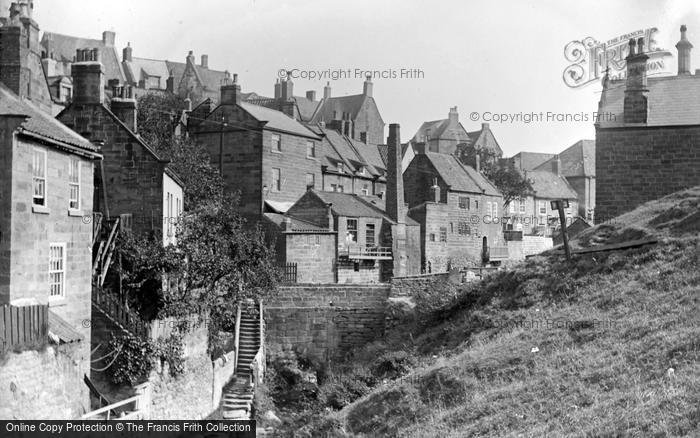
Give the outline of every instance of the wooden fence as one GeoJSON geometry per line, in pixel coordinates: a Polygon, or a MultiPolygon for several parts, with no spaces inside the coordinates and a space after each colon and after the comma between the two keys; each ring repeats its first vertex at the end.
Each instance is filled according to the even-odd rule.
{"type": "Polygon", "coordinates": [[[30,345],[39,343],[43,343],[47,340],[48,332],[48,305],[17,306],[3,305],[0,309],[0,351],[5,351],[17,346],[30,345]]]}

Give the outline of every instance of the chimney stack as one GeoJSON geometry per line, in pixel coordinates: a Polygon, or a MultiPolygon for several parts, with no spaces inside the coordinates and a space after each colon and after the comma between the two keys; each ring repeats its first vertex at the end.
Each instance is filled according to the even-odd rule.
{"type": "Polygon", "coordinates": [[[649,57],[643,52],[644,41],[642,37],[637,40],[630,39],[629,44],[629,54],[626,59],[627,65],[627,73],[625,94],[624,101],[624,123],[646,123],[648,110],[647,97],[648,93],[646,71],[646,63],[649,57]]]}
{"type": "Polygon", "coordinates": [[[475,156],[475,170],[478,172],[482,171],[481,170],[481,166],[480,159],[481,159],[480,155],[479,150],[477,150],[475,156]]]}
{"type": "Polygon", "coordinates": [[[102,40],[105,45],[109,47],[113,47],[115,44],[116,33],[112,31],[104,31],[102,35],[102,40]]]}
{"type": "Polygon", "coordinates": [[[201,54],[201,67],[207,69],[208,69],[208,56],[207,54],[203,54],[202,56],[201,54]]]}
{"type": "Polygon", "coordinates": [[[111,102],[111,112],[121,120],[132,132],[137,133],[137,103],[133,93],[133,88],[130,86],[119,85],[114,87],[111,102]]]}
{"type": "Polygon", "coordinates": [[[373,89],[372,76],[368,74],[364,83],[363,89],[363,93],[365,96],[372,97],[373,93],[373,89]]]}
{"type": "Polygon", "coordinates": [[[403,178],[401,165],[402,161],[400,134],[400,124],[390,124],[389,129],[389,135],[387,139],[388,152],[386,196],[386,211],[390,219],[398,223],[404,223],[406,215],[404,199],[403,178]]]}
{"type": "Polygon", "coordinates": [[[123,57],[122,61],[125,62],[131,62],[132,60],[132,49],[130,45],[130,42],[128,42],[126,47],[123,50],[123,57]]]}
{"type": "Polygon", "coordinates": [[[276,99],[280,99],[281,97],[281,86],[279,78],[277,78],[275,83],[274,86],[274,98],[276,99]]]}
{"type": "Polygon", "coordinates": [[[450,108],[450,110],[448,116],[449,121],[453,123],[458,123],[459,120],[458,107],[457,106],[450,108]]]}
{"type": "Polygon", "coordinates": [[[239,104],[241,101],[241,88],[237,81],[238,75],[236,74],[233,75],[233,79],[231,79],[230,73],[226,72],[225,78],[221,87],[221,93],[220,104],[239,104]]]}
{"type": "Polygon", "coordinates": [[[190,50],[186,58],[186,64],[190,64],[195,65],[195,58],[192,50],[190,50]]]}
{"type": "Polygon", "coordinates": [[[438,184],[438,179],[436,176],[433,180],[432,187],[431,185],[430,190],[431,200],[436,203],[439,203],[441,195],[440,188],[438,184]]]}
{"type": "Polygon", "coordinates": [[[310,90],[306,92],[306,98],[311,101],[315,101],[316,99],[316,91],[312,90],[310,90]]]}
{"type": "Polygon", "coordinates": [[[73,84],[73,102],[77,104],[103,104],[105,100],[104,97],[104,90],[105,82],[102,65],[100,61],[99,50],[95,49],[80,49],[76,50],[76,62],[72,64],[71,69],[73,84]]]}
{"type": "Polygon", "coordinates": [[[329,84],[329,82],[327,82],[327,83],[324,87],[324,99],[328,99],[331,98],[331,88],[329,84]]]}
{"type": "Polygon", "coordinates": [[[552,161],[552,173],[556,174],[557,176],[561,176],[561,163],[559,155],[556,155],[552,161]]]}
{"type": "Polygon", "coordinates": [[[283,218],[282,225],[282,230],[285,231],[292,231],[292,222],[290,217],[286,216],[283,218]]]}
{"type": "Polygon", "coordinates": [[[293,97],[293,82],[291,79],[291,72],[288,72],[287,79],[281,82],[281,98],[284,100],[291,100],[293,97]]]}
{"type": "Polygon", "coordinates": [[[681,40],[675,45],[678,51],[678,75],[687,75],[691,74],[690,63],[691,60],[690,55],[691,50],[694,46],[687,40],[686,34],[687,28],[685,24],[680,27],[681,36],[681,40]]]}
{"type": "Polygon", "coordinates": [[[166,80],[166,91],[171,92],[169,93],[174,93],[174,80],[175,80],[172,69],[171,71],[170,69],[168,78],[166,80]]]}

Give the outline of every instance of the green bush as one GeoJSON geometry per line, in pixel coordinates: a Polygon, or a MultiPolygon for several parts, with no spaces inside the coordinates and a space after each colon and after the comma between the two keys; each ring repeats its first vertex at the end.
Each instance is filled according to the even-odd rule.
{"type": "Polygon", "coordinates": [[[405,351],[401,350],[399,351],[392,351],[384,353],[381,355],[372,363],[371,368],[372,373],[380,378],[395,378],[404,375],[410,371],[411,367],[415,364],[415,360],[405,351]]]}
{"type": "Polygon", "coordinates": [[[113,335],[109,345],[111,351],[116,351],[117,357],[108,369],[110,380],[117,385],[133,385],[146,379],[153,367],[154,348],[152,344],[130,334],[124,334],[120,336],[113,335]]]}

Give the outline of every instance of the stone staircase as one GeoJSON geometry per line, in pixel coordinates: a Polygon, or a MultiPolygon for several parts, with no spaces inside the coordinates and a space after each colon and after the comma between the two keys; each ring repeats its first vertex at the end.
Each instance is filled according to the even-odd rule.
{"type": "Polygon", "coordinates": [[[222,411],[224,419],[250,419],[254,393],[254,388],[251,378],[251,364],[260,347],[260,326],[259,315],[249,310],[241,309],[239,336],[239,349],[237,353],[237,358],[235,379],[231,385],[224,390],[222,401],[222,411]]]}

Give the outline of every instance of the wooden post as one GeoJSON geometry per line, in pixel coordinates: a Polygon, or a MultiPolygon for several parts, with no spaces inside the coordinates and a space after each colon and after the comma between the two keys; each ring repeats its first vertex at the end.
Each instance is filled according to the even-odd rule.
{"type": "Polygon", "coordinates": [[[557,208],[559,215],[563,240],[564,247],[567,260],[571,261],[571,252],[568,237],[566,225],[566,221],[564,209],[564,200],[559,200],[554,202],[556,202],[557,208]]]}

